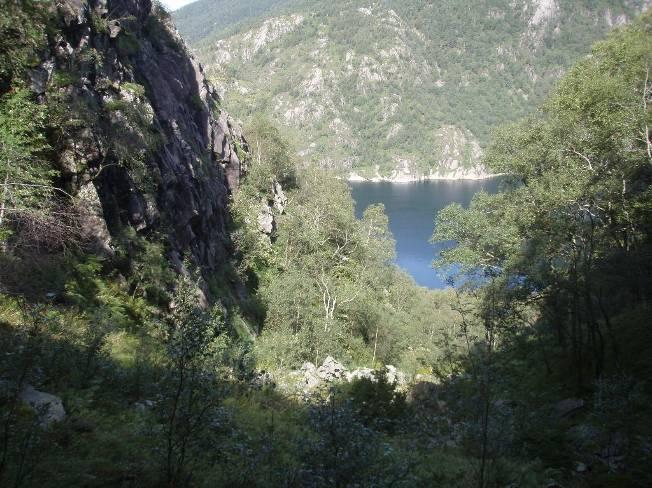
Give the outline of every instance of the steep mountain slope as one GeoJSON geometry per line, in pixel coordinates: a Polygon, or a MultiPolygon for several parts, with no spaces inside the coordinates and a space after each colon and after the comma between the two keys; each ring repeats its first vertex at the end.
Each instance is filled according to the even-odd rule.
{"type": "MultiPolygon", "coordinates": [[[[167,14],[148,0],[111,0],[95,2],[68,2],[59,7],[58,23],[50,22],[59,34],[53,39],[43,40],[42,61],[28,71],[32,90],[38,93],[43,107],[62,118],[50,129],[52,150],[49,163],[65,183],[65,188],[73,197],[90,194],[98,206],[97,215],[106,230],[102,239],[109,241],[130,226],[143,235],[166,235],[168,256],[179,271],[185,258],[207,272],[214,270],[225,262],[228,218],[227,202],[230,189],[237,186],[241,170],[235,144],[244,144],[239,133],[219,106],[219,98],[207,81],[200,67],[188,54],[180,38],[175,34],[167,14]]],[[[9,91],[17,89],[18,80],[14,79],[9,91]]]]}
{"type": "Polygon", "coordinates": [[[183,37],[189,42],[197,42],[208,37],[220,36],[234,28],[238,23],[251,21],[286,4],[297,3],[292,0],[201,0],[187,5],[175,12],[175,22],[183,33],[183,37]]]}
{"type": "MultiPolygon", "coordinates": [[[[590,44],[612,27],[625,22],[648,5],[649,1],[486,0],[424,2],[387,0],[371,2],[337,0],[332,2],[303,1],[284,6],[283,10],[252,27],[246,21],[238,32],[225,37],[221,30],[193,44],[208,73],[224,89],[227,106],[237,108],[239,114],[252,115],[261,112],[295,130],[302,158],[320,166],[364,175],[408,179],[418,176],[439,177],[478,177],[483,171],[475,165],[495,125],[519,118],[532,110],[571,63],[588,52],[590,44]]],[[[179,29],[191,36],[192,23],[179,12],[179,29]]]]}

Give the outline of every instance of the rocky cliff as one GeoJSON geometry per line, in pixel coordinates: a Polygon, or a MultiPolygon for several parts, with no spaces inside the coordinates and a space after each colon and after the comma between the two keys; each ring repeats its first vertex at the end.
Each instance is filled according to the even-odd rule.
{"type": "Polygon", "coordinates": [[[187,258],[207,273],[224,263],[229,252],[227,234],[229,193],[236,188],[244,168],[241,160],[247,145],[241,133],[220,106],[220,99],[205,77],[201,66],[188,53],[165,12],[148,0],[62,0],[52,6],[55,26],[40,66],[30,72],[33,90],[39,93],[43,102],[64,107],[66,115],[55,149],[64,187],[85,199],[87,208],[96,207],[97,213],[89,224],[107,252],[111,252],[111,239],[129,225],[142,234],[166,236],[169,259],[179,272],[187,258]]]}

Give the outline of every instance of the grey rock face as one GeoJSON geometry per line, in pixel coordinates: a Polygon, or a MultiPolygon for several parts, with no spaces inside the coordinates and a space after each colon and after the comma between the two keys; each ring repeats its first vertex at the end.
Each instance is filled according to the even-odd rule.
{"type": "MultiPolygon", "coordinates": [[[[80,82],[60,89],[77,105],[91,107],[98,115],[97,123],[77,129],[60,148],[60,168],[74,193],[90,182],[96,189],[106,227],[112,235],[128,224],[140,232],[163,231],[168,237],[171,261],[178,266],[188,257],[207,274],[223,265],[230,253],[227,230],[230,217],[228,210],[229,194],[237,189],[243,169],[236,146],[245,151],[248,147],[240,131],[221,108],[218,94],[207,81],[202,67],[191,56],[165,14],[149,0],[72,0],[64,3],[60,10],[65,29],[50,53],[44,57],[60,68],[71,65],[83,56],[83,50],[91,47],[101,55],[102,63],[82,63],[79,70],[80,82]],[[138,157],[138,164],[125,164],[119,152],[138,157]],[[130,88],[139,86],[143,90],[134,92],[130,88]]],[[[34,91],[44,93],[51,77],[46,65],[33,72],[34,91]]]]}
{"type": "Polygon", "coordinates": [[[46,90],[54,68],[54,62],[51,60],[47,60],[38,67],[29,71],[30,83],[31,81],[30,87],[33,92],[41,96],[46,90]]]}
{"type": "Polygon", "coordinates": [[[20,393],[20,399],[34,410],[38,417],[42,427],[46,428],[54,423],[59,422],[65,419],[66,413],[61,399],[54,395],[36,390],[30,385],[26,385],[20,393]]]}
{"type": "Polygon", "coordinates": [[[108,22],[109,34],[110,38],[116,38],[122,30],[120,24],[121,23],[117,20],[112,20],[108,22]]]}
{"type": "Polygon", "coordinates": [[[114,253],[111,247],[111,236],[102,215],[101,203],[95,187],[92,183],[87,183],[80,188],[78,195],[79,201],[79,205],[83,212],[81,219],[82,237],[84,241],[89,242],[96,253],[102,255],[110,255],[114,253]]]}
{"type": "Polygon", "coordinates": [[[272,182],[271,189],[270,198],[267,202],[264,198],[261,204],[261,209],[257,217],[258,229],[264,234],[271,237],[277,227],[276,215],[280,215],[283,214],[288,201],[281,184],[277,182],[272,182]]]}

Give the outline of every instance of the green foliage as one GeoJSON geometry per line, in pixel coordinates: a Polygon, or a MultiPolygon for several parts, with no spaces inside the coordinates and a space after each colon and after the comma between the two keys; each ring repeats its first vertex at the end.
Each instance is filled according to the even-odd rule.
{"type": "Polygon", "coordinates": [[[304,485],[331,486],[371,485],[378,486],[409,486],[415,479],[409,472],[411,463],[406,453],[395,450],[390,444],[385,442],[381,434],[367,427],[357,419],[351,407],[347,404],[339,405],[334,398],[330,403],[319,405],[310,411],[310,422],[317,435],[304,441],[303,458],[304,465],[301,480],[304,485]]]}
{"type": "MultiPolygon", "coordinates": [[[[117,484],[146,486],[509,486],[648,484],[652,424],[649,413],[649,240],[652,224],[650,208],[649,111],[650,20],[647,16],[630,28],[617,31],[569,74],[539,114],[504,130],[488,152],[487,165],[510,176],[504,195],[479,194],[469,209],[452,206],[439,215],[438,235],[460,242],[445,258],[485,273],[482,289],[434,292],[419,288],[393,265],[394,245],[383,206],[372,206],[357,220],[347,185],[321,171],[298,169],[293,146],[262,116],[247,132],[248,146],[235,148],[249,170],[232,202],[234,262],[205,277],[216,303],[206,301],[194,272],[180,278],[170,269],[163,237],[126,228],[112,236],[113,255],[100,258],[83,249],[65,253],[46,248],[31,253],[11,247],[17,226],[5,225],[0,260],[0,484],[19,486],[75,486],[117,484]],[[425,399],[399,392],[384,378],[339,385],[299,400],[286,395],[281,384],[304,361],[320,362],[330,354],[350,368],[394,363],[409,376],[425,375],[425,399]],[[62,397],[67,419],[44,431],[37,415],[18,398],[26,384],[62,397]],[[576,417],[558,419],[555,402],[571,395],[584,395],[585,407],[576,417]],[[261,232],[257,218],[265,207],[277,224],[271,235],[261,232]],[[581,476],[572,469],[577,461],[590,463],[592,472],[581,476]],[[257,374],[261,368],[271,369],[278,389],[257,374]],[[613,453],[628,448],[623,466],[613,453]]],[[[97,75],[105,60],[100,51],[90,48],[55,73],[47,92],[37,101],[24,87],[42,31],[39,19],[11,26],[35,5],[16,1],[0,14],[0,27],[16,64],[1,64],[0,126],[3,187],[2,207],[8,216],[10,203],[33,212],[68,206],[69,197],[52,186],[61,176],[51,170],[52,154],[63,150],[62,142],[91,127],[106,157],[93,172],[75,159],[74,177],[84,181],[111,164],[123,165],[140,188],[159,183],[148,156],[162,142],[153,129],[146,88],[133,82],[98,81],[109,103],[70,97],[82,79],[97,75]],[[43,193],[19,188],[21,181],[44,186],[43,193]]],[[[358,17],[328,18],[332,5],[322,5],[305,21],[305,32],[291,36],[292,42],[315,36],[323,24],[330,39],[349,39],[355,51],[372,57],[382,41],[355,27],[358,17]]],[[[449,57],[488,41],[477,36],[464,44],[470,28],[455,17],[438,52],[442,70],[464,79],[449,57]]],[[[383,120],[377,93],[358,101],[362,114],[350,116],[384,152],[393,146],[372,122],[383,120]]],[[[127,44],[146,34],[157,49],[181,49],[165,27],[170,18],[155,8],[144,32],[127,34],[127,44]]],[[[398,133],[404,148],[434,142],[414,137],[414,128],[428,122],[407,91],[400,117],[413,135],[398,133]]],[[[425,2],[385,2],[425,32],[433,31],[425,2]]],[[[542,54],[548,67],[566,65],[558,46],[574,44],[561,25],[560,41],[542,54]]],[[[473,20],[472,28],[499,42],[501,33],[486,31],[492,17],[473,20]]],[[[259,54],[261,64],[284,59],[277,44],[259,54]]],[[[300,93],[299,78],[289,86],[271,85],[277,95],[300,93]]],[[[441,1],[440,12],[457,14],[463,6],[441,1]]],[[[358,148],[372,161],[381,153],[370,146],[358,148]]],[[[449,110],[463,114],[462,103],[450,96],[449,110]]],[[[328,137],[316,138],[316,151],[327,151],[328,137]]],[[[326,46],[330,56],[344,66],[335,46],[326,46]]],[[[304,47],[298,41],[288,55],[296,57],[304,47]]],[[[404,88],[390,80],[387,95],[404,88]]],[[[355,83],[343,91],[345,106],[355,83]]],[[[124,57],[136,50],[118,46],[124,57]]],[[[435,104],[425,88],[424,103],[435,104]]],[[[496,90],[496,104],[507,100],[496,90]]],[[[96,18],[93,29],[105,29],[96,18]]],[[[128,30],[135,19],[123,19],[128,30]]]]}
{"type": "Polygon", "coordinates": [[[38,63],[38,57],[34,54],[46,45],[47,8],[43,3],[32,0],[8,0],[3,6],[2,12],[0,12],[0,97],[8,92],[14,85],[20,86],[21,78],[29,68],[34,68],[38,63]]]}
{"type": "Polygon", "coordinates": [[[109,28],[108,19],[102,17],[102,16],[92,13],[90,19],[92,27],[96,33],[101,34],[109,34],[109,28]]]}
{"type": "Polygon", "coordinates": [[[493,127],[531,114],[567,69],[589,51],[591,43],[606,34],[617,15],[636,16],[643,7],[643,1],[557,2],[559,8],[548,22],[533,22],[537,5],[531,1],[479,0],[426,2],[386,0],[370,6],[342,0],[327,3],[311,0],[251,3],[220,0],[203,0],[173,13],[175,21],[215,80],[226,88],[225,105],[228,110],[255,120],[261,112],[287,126],[296,138],[303,159],[311,165],[348,172],[352,170],[367,177],[390,176],[402,160],[409,161],[410,172],[425,175],[438,170],[453,173],[452,160],[465,170],[477,164],[477,150],[488,145],[493,127]],[[263,33],[277,28],[279,33],[267,36],[268,42],[253,44],[263,33]],[[229,52],[228,61],[214,53],[229,52]],[[296,24],[289,14],[303,17],[296,24]]]}
{"type": "Polygon", "coordinates": [[[130,32],[126,31],[121,31],[116,40],[116,46],[121,56],[128,58],[135,56],[140,50],[140,45],[138,40],[134,34],[130,32]]]}
{"type": "MultiPolygon", "coordinates": [[[[461,262],[469,268],[482,270],[487,281],[478,293],[482,304],[465,324],[474,323],[481,335],[470,340],[480,345],[469,356],[470,386],[484,392],[485,405],[492,406],[492,395],[526,399],[527,407],[515,411],[516,436],[503,446],[496,443],[506,432],[492,432],[491,422],[505,424],[498,412],[475,415],[480,420],[470,432],[470,446],[478,447],[482,435],[485,457],[491,458],[507,446],[537,444],[545,465],[557,466],[574,463],[578,453],[621,451],[624,437],[633,443],[634,436],[628,429],[635,424],[649,439],[650,419],[639,411],[640,393],[648,383],[639,372],[643,366],[634,351],[640,341],[649,342],[648,334],[641,331],[638,307],[649,300],[649,275],[650,253],[650,188],[652,177],[648,127],[651,121],[649,68],[652,63],[652,29],[649,13],[628,27],[617,30],[593,48],[593,54],[570,70],[536,116],[500,130],[485,159],[490,170],[510,175],[504,193],[493,196],[477,194],[468,210],[452,205],[438,215],[436,239],[455,239],[460,246],[445,253],[446,262],[461,262]],[[591,413],[578,425],[536,426],[526,419],[528,408],[546,412],[545,403],[565,394],[594,391],[591,413]],[[523,383],[542,393],[533,396],[523,391],[523,383]]],[[[613,460],[608,471],[596,466],[591,483],[631,483],[631,474],[614,475],[613,460]]],[[[642,467],[646,458],[643,447],[631,460],[642,467]]]]}
{"type": "Polygon", "coordinates": [[[136,83],[135,83],[126,82],[121,84],[121,87],[134,95],[141,98],[145,96],[145,87],[136,83]]]}
{"type": "Polygon", "coordinates": [[[276,182],[281,184],[284,188],[291,189],[296,186],[296,174],[297,162],[292,153],[291,147],[278,128],[263,116],[257,116],[247,130],[247,137],[250,148],[249,152],[252,162],[250,171],[247,175],[247,188],[253,188],[263,194],[269,191],[272,183],[276,182]]]}
{"type": "Polygon", "coordinates": [[[31,209],[42,207],[48,197],[52,197],[55,190],[51,185],[51,178],[55,173],[44,160],[45,152],[50,148],[43,132],[48,110],[33,101],[32,96],[27,90],[23,89],[0,97],[0,240],[5,240],[8,229],[7,225],[12,217],[18,217],[31,209]]]}
{"type": "Polygon", "coordinates": [[[388,381],[385,369],[375,373],[375,380],[364,378],[354,381],[350,386],[349,394],[351,399],[351,405],[366,424],[380,423],[379,427],[392,429],[397,422],[409,414],[405,400],[405,394],[396,390],[396,385],[388,381]]]}
{"type": "Polygon", "coordinates": [[[320,363],[328,354],[350,365],[375,366],[378,362],[400,364],[410,374],[429,373],[439,357],[438,343],[444,333],[457,323],[456,313],[446,304],[449,296],[420,289],[390,263],[394,257],[394,243],[382,205],[369,206],[360,220],[355,218],[350,192],[346,184],[321,171],[311,170],[295,170],[292,147],[264,120],[248,131],[249,150],[247,175],[234,199],[235,228],[232,236],[241,257],[240,274],[257,294],[264,311],[257,328],[260,335],[256,338],[254,351],[259,367],[270,369],[297,367],[305,361],[320,363]],[[262,211],[271,211],[277,226],[270,237],[262,232],[257,220],[262,211]],[[279,181],[289,203],[281,210],[274,204],[279,181]]]}
{"type": "Polygon", "coordinates": [[[213,345],[216,339],[223,330],[223,317],[221,309],[217,307],[210,310],[203,310],[198,303],[198,289],[186,278],[181,280],[173,300],[173,310],[166,323],[163,332],[163,338],[167,351],[166,374],[163,381],[162,398],[160,405],[161,415],[165,429],[163,438],[166,446],[163,458],[163,469],[167,483],[174,486],[186,484],[193,474],[188,471],[188,464],[204,454],[203,438],[204,424],[208,422],[218,404],[219,397],[210,368],[210,361],[213,356],[213,345]]]}
{"type": "Polygon", "coordinates": [[[115,112],[124,111],[128,109],[130,105],[124,100],[111,100],[106,103],[105,108],[110,112],[115,112]]]}
{"type": "MultiPolygon", "coordinates": [[[[436,237],[458,240],[459,248],[445,252],[446,259],[482,269],[491,280],[480,292],[483,302],[476,319],[484,325],[485,333],[495,344],[519,344],[515,349],[530,350],[526,340],[534,341],[543,348],[542,358],[520,358],[519,366],[544,364],[548,374],[565,371],[560,382],[576,391],[591,388],[601,397],[593,406],[602,419],[593,425],[604,437],[617,430],[624,436],[627,429],[622,424],[616,428],[620,414],[634,410],[636,382],[622,377],[612,383],[607,373],[635,371],[639,366],[623,361],[622,345],[630,349],[632,332],[639,330],[636,318],[614,320],[635,305],[648,300],[649,274],[638,269],[649,267],[651,221],[649,190],[652,180],[649,135],[646,128],[651,120],[649,67],[652,62],[652,19],[648,13],[629,27],[615,31],[606,41],[596,44],[592,56],[572,68],[536,117],[499,131],[499,137],[489,150],[486,161],[492,170],[509,174],[512,179],[503,195],[477,195],[468,210],[453,205],[439,214],[436,237]],[[627,390],[615,393],[611,388],[627,390]]],[[[562,431],[546,432],[542,441],[553,445],[562,431]]],[[[513,375],[514,365],[497,360],[513,375]]],[[[599,436],[592,440],[602,445],[607,441],[599,436]]],[[[557,457],[546,462],[562,462],[557,457]]],[[[640,333],[639,341],[648,336],[640,333]]]]}
{"type": "Polygon", "coordinates": [[[228,30],[240,22],[248,22],[253,18],[258,17],[264,13],[286,3],[292,3],[285,0],[206,0],[199,2],[195,2],[172,13],[175,21],[183,35],[189,42],[193,42],[215,33],[216,28],[223,32],[228,30]]]}

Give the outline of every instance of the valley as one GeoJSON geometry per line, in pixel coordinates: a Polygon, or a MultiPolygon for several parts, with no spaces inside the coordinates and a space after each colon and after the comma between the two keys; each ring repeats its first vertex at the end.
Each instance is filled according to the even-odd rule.
{"type": "Polygon", "coordinates": [[[354,0],[200,0],[172,13],[153,0],[5,0],[0,11],[0,486],[118,488],[282,487],[295,488],[565,488],[652,487],[652,327],[652,12],[639,0],[354,0]]]}
{"type": "Polygon", "coordinates": [[[223,0],[202,0],[173,14],[179,28],[217,86],[227,108],[245,121],[262,114],[279,123],[296,145],[302,161],[358,180],[411,181],[426,179],[474,179],[489,175],[481,157],[496,126],[533,113],[567,69],[577,60],[589,53],[591,43],[640,13],[650,2],[542,0],[402,1],[299,1],[267,2],[247,15],[246,2],[239,11],[223,0]],[[227,29],[220,27],[222,17],[240,11],[239,19],[227,29]],[[208,23],[211,18],[216,26],[211,29],[197,28],[198,22],[208,23]],[[190,15],[200,9],[206,14],[190,15]]]}

